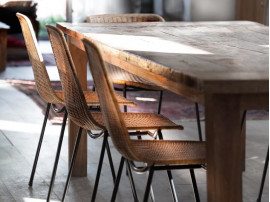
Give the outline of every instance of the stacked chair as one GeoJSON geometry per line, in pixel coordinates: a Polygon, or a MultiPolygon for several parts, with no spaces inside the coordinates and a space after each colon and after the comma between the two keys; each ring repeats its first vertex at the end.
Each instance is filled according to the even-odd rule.
{"type": "MultiPolygon", "coordinates": [[[[160,95],[158,107],[158,115],[161,111],[162,100],[163,94],[163,89],[160,87],[142,78],[120,68],[116,66],[105,62],[105,64],[109,77],[113,84],[118,84],[123,85],[123,88],[113,88],[119,90],[123,90],[123,96],[126,97],[126,92],[134,90],[145,90],[160,91],[160,95]]],[[[87,17],[86,22],[93,23],[125,23],[148,22],[165,22],[164,18],[159,15],[155,14],[136,14],[111,14],[95,15],[91,15],[87,17]]],[[[197,124],[198,130],[199,140],[201,141],[203,140],[202,135],[200,120],[198,103],[195,103],[195,107],[197,124]]],[[[128,109],[124,106],[125,111],[128,109]]]]}
{"type": "MultiPolygon", "coordinates": [[[[126,97],[127,95],[127,91],[136,91],[140,90],[147,91],[160,91],[160,94],[158,106],[158,114],[160,113],[161,109],[163,93],[163,88],[160,87],[142,78],[120,68],[114,65],[107,63],[105,63],[108,73],[113,84],[116,84],[124,87],[123,88],[117,87],[113,89],[123,91],[123,96],[126,97]]],[[[93,23],[124,23],[145,22],[164,22],[165,20],[160,16],[156,14],[106,14],[104,15],[91,15],[87,17],[86,22],[93,23]]],[[[124,107],[124,111],[126,112],[128,108],[124,107]]]]}
{"type": "MultiPolygon", "coordinates": [[[[58,113],[64,112],[64,116],[58,144],[55,162],[57,162],[58,162],[61,149],[64,132],[67,118],[68,114],[65,107],[65,103],[63,97],[63,91],[55,91],[52,86],[40,51],[38,45],[34,30],[31,22],[28,17],[17,12],[17,16],[20,22],[30,60],[32,65],[37,90],[42,99],[47,103],[47,107],[40,136],[30,178],[28,185],[32,187],[39,156],[43,140],[45,130],[50,108],[52,106],[54,111],[58,113]],[[57,103],[63,106],[60,110],[56,106],[57,103]]],[[[83,93],[86,100],[88,106],[95,106],[99,105],[98,95],[95,92],[85,91],[83,93]]],[[[135,106],[133,102],[126,100],[123,96],[118,95],[118,102],[123,105],[135,106]]],[[[55,163],[54,165],[52,178],[51,183],[53,184],[54,179],[57,168],[57,164],[55,163]]],[[[49,195],[50,195],[52,186],[50,186],[49,195]]],[[[111,160],[110,155],[109,155],[109,159],[111,160]]],[[[111,152],[107,150],[109,154],[111,152]]],[[[109,147],[106,148],[109,149],[109,147]]]]}
{"type": "Polygon", "coordinates": [[[159,170],[165,170],[195,168],[200,168],[205,162],[205,143],[203,142],[190,141],[156,140],[132,140],[130,139],[124,118],[116,101],[116,98],[107,74],[101,55],[96,46],[85,39],[83,41],[88,58],[90,68],[100,101],[101,109],[106,127],[109,133],[115,147],[122,156],[113,193],[112,196],[111,201],[115,201],[123,166],[125,160],[130,162],[134,170],[138,172],[145,172],[149,170],[149,175],[146,187],[143,201],[147,202],[154,171],[159,170]],[[147,166],[137,167],[133,161],[145,163],[147,166]]]}
{"type": "MultiPolygon", "coordinates": [[[[71,56],[66,43],[63,33],[55,27],[47,25],[47,29],[57,64],[64,94],[65,105],[71,120],[79,126],[79,129],[73,153],[69,171],[62,200],[64,202],[70,180],[72,171],[80,141],[81,133],[82,129],[85,129],[89,131],[96,130],[101,130],[104,136],[103,143],[101,150],[101,154],[92,197],[93,202],[95,199],[101,170],[103,161],[104,149],[104,145],[106,145],[109,133],[108,132],[104,116],[99,112],[92,112],[88,110],[81,86],[78,80],[71,56]]],[[[161,130],[165,129],[174,130],[182,130],[183,127],[172,122],[168,119],[160,114],[142,113],[129,113],[125,112],[120,115],[122,116],[126,127],[129,131],[128,136],[131,134],[137,133],[141,135],[140,131],[145,130],[154,130],[161,135],[161,130]]],[[[192,181],[196,191],[198,186],[196,185],[195,176],[191,176],[195,178],[192,181]]],[[[133,194],[136,200],[136,191],[134,186],[132,185],[133,194]]],[[[191,146],[191,151],[193,148],[193,144],[186,143],[187,147],[191,146]]],[[[131,175],[129,175],[131,182],[133,185],[133,181],[131,175]]],[[[91,61],[97,60],[99,62],[99,58],[95,58],[91,61]]],[[[103,74],[102,76],[98,79],[103,79],[103,74]]],[[[204,155],[204,149],[201,154],[204,155]]],[[[168,170],[168,174],[172,174],[168,170]]],[[[100,136],[100,132],[99,134],[96,136],[100,136]]],[[[97,69],[99,66],[98,62],[97,69]]]]}

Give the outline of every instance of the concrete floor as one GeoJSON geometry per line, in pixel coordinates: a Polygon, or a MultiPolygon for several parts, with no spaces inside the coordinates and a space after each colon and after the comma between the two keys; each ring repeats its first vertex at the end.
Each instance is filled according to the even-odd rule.
{"type": "MultiPolygon", "coordinates": [[[[9,68],[4,72],[0,74],[0,202],[18,201],[27,202],[34,202],[45,201],[50,179],[55,154],[60,130],[60,126],[48,124],[33,187],[29,189],[28,184],[29,178],[43,118],[40,108],[28,97],[5,82],[4,79],[32,79],[33,75],[31,71],[31,67],[19,67],[15,68],[9,68]]],[[[247,122],[247,137],[246,170],[243,174],[243,198],[245,202],[251,202],[256,201],[268,143],[269,129],[269,121],[261,121],[253,120],[247,122]]],[[[88,176],[84,178],[72,178],[70,187],[66,201],[89,201],[92,193],[100,149],[102,140],[94,140],[88,137],[88,176]]],[[[67,153],[67,132],[64,139],[55,185],[52,197],[53,200],[58,201],[61,199],[68,168],[67,153]]],[[[179,201],[194,201],[190,177],[187,170],[173,171],[174,178],[179,201]]],[[[156,201],[172,201],[165,172],[155,172],[153,185],[156,201]]],[[[109,201],[113,187],[113,183],[111,177],[107,158],[105,156],[105,161],[103,169],[97,199],[96,201],[109,201]]],[[[185,127],[184,131],[180,133],[176,131],[164,131],[164,135],[166,139],[197,139],[197,132],[196,123],[192,121],[188,121],[180,123],[185,127]]],[[[123,175],[118,194],[117,201],[132,201],[132,195],[127,177],[123,175]]],[[[206,173],[203,169],[195,170],[201,201],[206,201],[206,173]]],[[[138,175],[134,173],[134,177],[138,194],[142,198],[146,180],[146,175],[138,175]]],[[[262,202],[269,201],[269,178],[267,173],[267,178],[263,194],[262,202]]],[[[111,144],[115,167],[118,168],[120,156],[111,144]]],[[[49,71],[50,77],[54,80],[58,79],[56,67],[49,67],[49,71]]]]}

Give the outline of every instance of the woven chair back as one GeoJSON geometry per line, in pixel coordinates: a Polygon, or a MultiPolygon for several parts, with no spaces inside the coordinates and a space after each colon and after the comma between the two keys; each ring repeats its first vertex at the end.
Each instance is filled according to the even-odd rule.
{"type": "Polygon", "coordinates": [[[160,15],[154,14],[107,14],[103,15],[92,15],[88,16],[86,20],[87,22],[96,23],[123,23],[142,22],[164,22],[165,20],[160,15]]]}
{"type": "Polygon", "coordinates": [[[55,93],[54,89],[52,88],[50,80],[46,69],[42,55],[38,47],[38,45],[34,30],[32,25],[31,22],[28,17],[22,14],[18,13],[16,15],[19,19],[22,31],[27,49],[30,61],[32,65],[33,73],[34,71],[34,76],[36,83],[36,87],[38,92],[42,99],[49,103],[57,104],[62,103],[63,105],[63,102],[55,93]]]}
{"type": "Polygon", "coordinates": [[[93,77],[94,82],[96,90],[98,94],[99,99],[104,122],[107,129],[108,130],[115,147],[125,158],[132,160],[137,160],[141,159],[136,153],[132,146],[130,138],[118,104],[115,96],[113,88],[106,71],[105,66],[100,53],[98,49],[94,44],[84,38],[83,41],[87,55],[89,63],[90,70],[93,77]]]}
{"type": "Polygon", "coordinates": [[[96,125],[103,130],[103,126],[99,125],[93,118],[89,109],[88,109],[86,101],[84,96],[83,91],[79,82],[69,50],[63,34],[59,29],[50,25],[46,25],[47,30],[51,44],[54,54],[62,85],[65,103],[66,108],[71,119],[79,126],[85,129],[91,130],[97,128],[96,125]]]}

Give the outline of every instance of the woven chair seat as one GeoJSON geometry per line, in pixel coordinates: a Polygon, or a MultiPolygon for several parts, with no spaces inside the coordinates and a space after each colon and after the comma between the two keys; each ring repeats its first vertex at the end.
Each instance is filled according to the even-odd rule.
{"type": "Polygon", "coordinates": [[[112,82],[112,83],[116,84],[125,85],[132,87],[141,88],[151,90],[163,90],[163,88],[140,77],[126,71],[114,65],[107,63],[105,63],[106,68],[112,82]]]}
{"type": "Polygon", "coordinates": [[[134,148],[138,154],[141,158],[140,160],[144,162],[150,163],[154,163],[156,165],[188,164],[205,164],[205,159],[206,151],[205,142],[192,141],[188,141],[158,140],[132,140],[132,144],[134,148]]]}
{"type": "MultiPolygon", "coordinates": [[[[97,106],[101,105],[99,103],[98,97],[96,92],[86,91],[82,92],[84,93],[85,98],[88,105],[97,106]]],[[[118,94],[116,94],[117,100],[120,105],[125,105],[135,107],[136,105],[135,103],[118,94]]],[[[64,98],[63,91],[55,91],[56,95],[62,100],[64,100],[64,98]]],[[[56,103],[59,104],[65,104],[63,103],[56,103]]]]}
{"type": "MultiPolygon", "coordinates": [[[[167,129],[172,129],[183,130],[183,126],[175,124],[175,123],[171,121],[167,118],[162,115],[158,114],[146,113],[139,113],[123,112],[122,115],[128,130],[146,130],[167,129]]],[[[100,112],[92,112],[93,119],[99,124],[105,127],[101,111],[100,112]]],[[[87,128],[90,130],[93,128],[87,128]]]]}

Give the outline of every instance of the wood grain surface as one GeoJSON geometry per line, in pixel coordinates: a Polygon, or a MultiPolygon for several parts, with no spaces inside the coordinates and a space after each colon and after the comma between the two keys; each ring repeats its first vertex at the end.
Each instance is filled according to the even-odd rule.
{"type": "Polygon", "coordinates": [[[182,88],[192,89],[198,93],[248,93],[259,92],[263,93],[268,92],[269,52],[269,32],[267,27],[254,22],[239,22],[203,22],[199,23],[179,22],[135,23],[127,23],[123,24],[113,23],[98,24],[92,23],[73,24],[63,23],[58,24],[59,28],[69,35],[81,38],[88,38],[99,46],[103,53],[105,60],[114,63],[122,62],[126,62],[136,67],[141,67],[131,70],[139,75],[149,80],[149,72],[154,73],[157,77],[157,83],[170,90],[170,86],[175,86],[174,92],[181,94],[182,88]]]}

